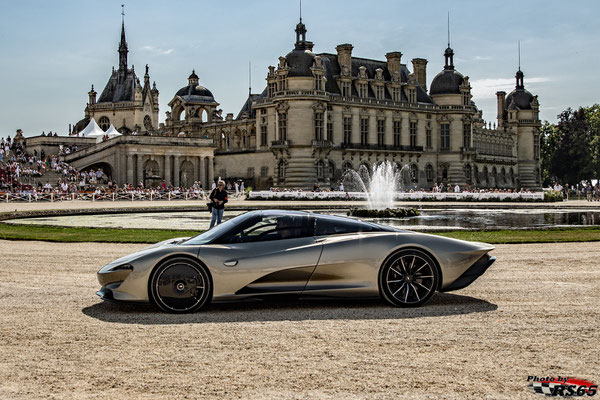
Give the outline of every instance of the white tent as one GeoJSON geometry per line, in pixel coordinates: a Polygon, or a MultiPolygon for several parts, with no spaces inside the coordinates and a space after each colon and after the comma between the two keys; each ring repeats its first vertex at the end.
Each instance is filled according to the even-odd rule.
{"type": "Polygon", "coordinates": [[[116,130],[116,128],[111,124],[109,128],[106,132],[105,134],[109,136],[111,138],[118,136],[121,136],[122,134],[116,130]]]}
{"type": "Polygon", "coordinates": [[[107,131],[105,132],[103,132],[102,136],[97,136],[97,142],[101,142],[105,136],[108,136],[109,139],[119,136],[123,135],[122,134],[118,132],[112,124],[111,124],[107,131]]]}
{"type": "Polygon", "coordinates": [[[103,130],[99,127],[94,118],[91,118],[90,122],[88,124],[79,134],[79,136],[86,137],[94,138],[97,137],[101,137],[105,134],[103,130]]]}

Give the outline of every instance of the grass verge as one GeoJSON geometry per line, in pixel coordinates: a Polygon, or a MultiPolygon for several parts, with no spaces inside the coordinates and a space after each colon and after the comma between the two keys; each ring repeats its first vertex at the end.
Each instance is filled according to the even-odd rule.
{"type": "Polygon", "coordinates": [[[197,231],[170,230],[156,229],[126,229],[104,228],[64,227],[41,225],[28,225],[0,223],[0,239],[11,240],[35,240],[57,242],[102,242],[125,243],[154,243],[176,237],[192,236],[201,232],[197,231]]]}
{"type": "Polygon", "coordinates": [[[439,232],[437,234],[447,237],[471,241],[476,241],[494,244],[540,243],[579,242],[600,241],[600,227],[583,227],[579,228],[555,228],[540,230],[508,230],[486,231],[461,231],[439,232]]]}
{"type": "MultiPolygon", "coordinates": [[[[125,243],[154,243],[176,237],[193,236],[203,231],[197,231],[151,229],[126,229],[104,228],[64,227],[41,225],[29,225],[0,223],[0,239],[9,240],[35,240],[57,242],[102,242],[125,243]]],[[[510,230],[488,231],[451,231],[434,233],[442,236],[472,241],[478,241],[493,244],[528,243],[584,242],[591,241],[600,241],[600,227],[586,227],[582,228],[556,228],[541,230],[510,230]]]]}

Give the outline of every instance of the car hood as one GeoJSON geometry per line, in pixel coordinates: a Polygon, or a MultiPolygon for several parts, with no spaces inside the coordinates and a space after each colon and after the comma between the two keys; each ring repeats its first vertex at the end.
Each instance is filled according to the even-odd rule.
{"type": "Polygon", "coordinates": [[[163,248],[168,247],[176,246],[180,243],[189,238],[187,237],[180,238],[175,238],[166,240],[156,243],[136,252],[127,255],[117,259],[111,262],[102,268],[112,267],[117,265],[126,264],[132,262],[138,258],[149,254],[163,248]]]}

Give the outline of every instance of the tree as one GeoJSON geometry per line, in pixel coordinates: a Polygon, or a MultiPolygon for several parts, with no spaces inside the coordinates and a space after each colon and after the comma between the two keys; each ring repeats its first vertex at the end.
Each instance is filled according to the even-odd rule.
{"type": "Polygon", "coordinates": [[[556,125],[552,124],[545,120],[540,131],[541,174],[543,187],[550,185],[558,178],[552,174],[551,168],[552,160],[557,148],[558,132],[556,125]]]}
{"type": "Polygon", "coordinates": [[[586,116],[586,110],[581,106],[578,110],[574,111],[570,108],[564,111],[558,116],[559,120],[556,129],[556,144],[549,158],[549,175],[555,177],[562,183],[576,184],[583,180],[591,179],[594,175],[595,169],[592,148],[592,141],[593,137],[591,128],[586,116]]]}
{"type": "Polygon", "coordinates": [[[592,161],[594,172],[594,178],[600,177],[600,107],[599,103],[584,109],[587,122],[588,122],[590,131],[591,139],[591,145],[592,161]]]}

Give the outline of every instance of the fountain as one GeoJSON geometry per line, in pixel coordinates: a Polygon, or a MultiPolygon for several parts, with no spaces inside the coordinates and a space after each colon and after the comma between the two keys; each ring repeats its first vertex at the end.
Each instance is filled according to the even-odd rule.
{"type": "Polygon", "coordinates": [[[388,160],[372,165],[373,172],[370,176],[367,166],[361,165],[358,172],[351,170],[347,170],[342,177],[342,181],[345,187],[356,189],[365,193],[367,198],[368,206],[367,210],[361,209],[356,209],[350,210],[349,215],[365,217],[402,217],[418,215],[418,211],[414,209],[394,209],[394,203],[395,195],[398,190],[406,190],[410,182],[410,168],[407,164],[400,168],[388,160]]]}

